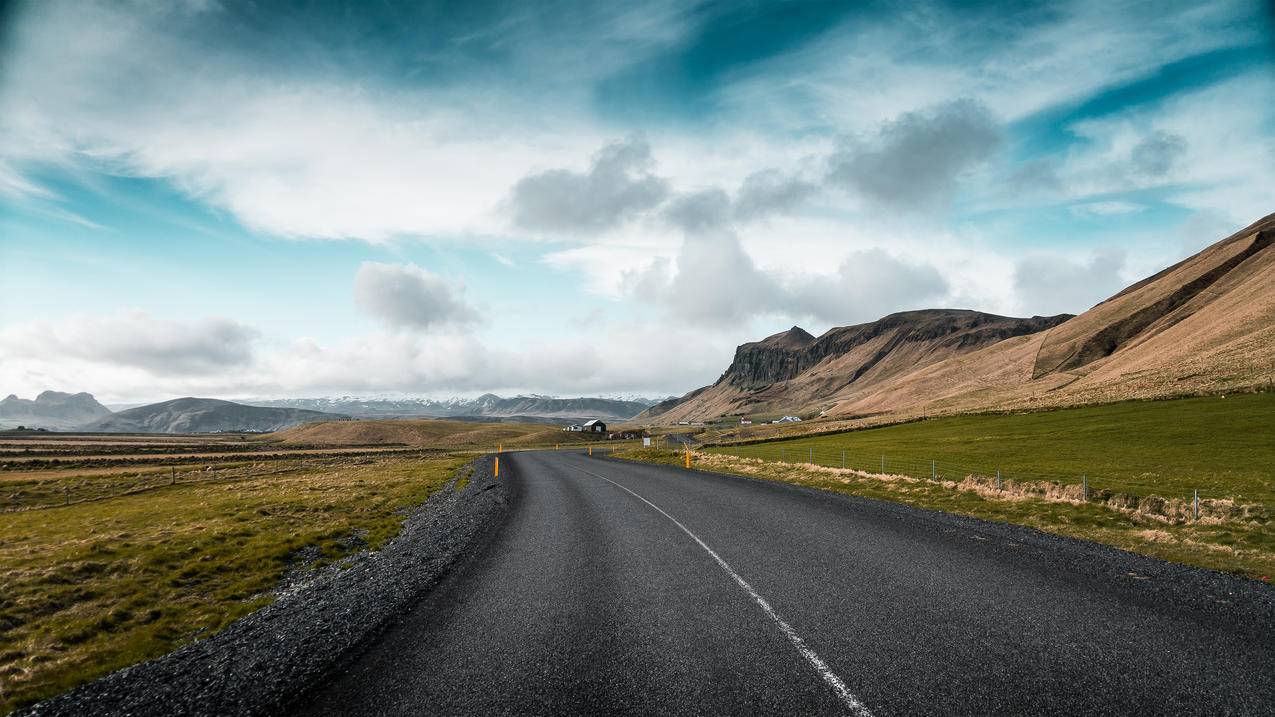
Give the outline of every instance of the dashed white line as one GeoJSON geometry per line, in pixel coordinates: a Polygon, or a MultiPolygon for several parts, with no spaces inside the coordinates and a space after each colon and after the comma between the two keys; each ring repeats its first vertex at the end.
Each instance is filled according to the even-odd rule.
{"type": "Polygon", "coordinates": [[[860,717],[871,717],[871,713],[824,661],[771,606],[764,598],[719,555],[707,544],[678,520],[658,506],[632,490],[606,477],[582,468],[571,466],[584,473],[604,480],[634,496],[668,519],[691,538],[713,558],[717,563],[762,609],[796,649],[816,671],[851,712],[860,717]]]}

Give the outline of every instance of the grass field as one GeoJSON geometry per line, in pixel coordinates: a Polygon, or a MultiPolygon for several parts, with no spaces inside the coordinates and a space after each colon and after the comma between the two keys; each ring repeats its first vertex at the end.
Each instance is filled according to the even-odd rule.
{"type": "MultiPolygon", "coordinates": [[[[1023,525],[1060,535],[1102,543],[1165,560],[1234,573],[1269,582],[1275,575],[1275,534],[1266,515],[1240,518],[1208,518],[1198,521],[1171,520],[1154,513],[1114,509],[1105,503],[1039,495],[1015,490],[995,491],[990,486],[966,481],[934,481],[896,476],[882,477],[837,468],[795,463],[781,463],[714,453],[693,453],[693,468],[795,484],[818,489],[883,500],[989,520],[1023,525]]],[[[614,453],[617,458],[681,466],[685,457],[676,451],[636,449],[614,453]]]]}
{"type": "Polygon", "coordinates": [[[405,507],[417,505],[442,486],[470,456],[376,455],[354,457],[331,454],[216,464],[198,472],[179,465],[176,484],[169,469],[151,465],[117,469],[86,468],[0,474],[0,493],[8,507],[0,516],[0,715],[14,708],[213,633],[267,602],[287,571],[329,562],[365,547],[375,549],[399,531],[405,507]],[[140,485],[139,492],[118,493],[130,483],[140,485]]]}
{"type": "Polygon", "coordinates": [[[1084,474],[1091,489],[1145,496],[1188,497],[1198,488],[1202,497],[1223,498],[1275,507],[1275,394],[1265,393],[1116,404],[1024,414],[956,416],[837,434],[748,445],[710,448],[711,452],[794,462],[813,461],[819,465],[840,466],[844,450],[848,467],[880,472],[885,457],[885,472],[924,477],[960,478],[970,474],[994,476],[998,468],[1007,479],[1050,480],[1078,484],[1084,474]]]}
{"type": "MultiPolygon", "coordinates": [[[[1244,395],[1125,403],[1036,413],[956,416],[857,431],[745,445],[710,446],[692,456],[695,468],[779,481],[1033,527],[1045,531],[1098,542],[1164,559],[1268,580],[1275,575],[1275,536],[1269,516],[1275,505],[1275,394],[1244,395]],[[1200,489],[1200,518],[1194,517],[1193,492],[1200,489]],[[1004,483],[995,481],[998,468],[1004,483]],[[1088,493],[1081,487],[1084,474],[1088,493]]],[[[632,450],[616,453],[621,458],[681,465],[685,456],[670,450],[632,450]]]]}

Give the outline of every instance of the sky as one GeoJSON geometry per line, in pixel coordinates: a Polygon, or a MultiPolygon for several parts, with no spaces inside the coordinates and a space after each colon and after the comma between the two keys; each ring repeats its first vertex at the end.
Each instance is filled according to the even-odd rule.
{"type": "Polygon", "coordinates": [[[229,0],[0,2],[0,394],[87,390],[106,402],[141,402],[190,395],[230,398],[348,395],[468,396],[483,393],[673,396],[716,380],[739,345],[799,325],[815,334],[908,309],[952,307],[1023,316],[1081,312],[1124,287],[1275,211],[1275,16],[1269,2],[687,2],[233,2],[229,0]]]}

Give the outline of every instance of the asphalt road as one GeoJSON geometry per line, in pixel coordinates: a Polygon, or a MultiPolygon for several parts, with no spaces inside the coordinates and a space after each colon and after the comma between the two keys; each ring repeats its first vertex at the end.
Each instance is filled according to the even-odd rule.
{"type": "Polygon", "coordinates": [[[503,455],[502,474],[514,496],[508,517],[483,548],[364,653],[308,695],[298,714],[589,714],[607,713],[782,714],[1272,714],[1275,708],[1275,589],[1023,529],[759,481],[561,453],[520,453],[503,455]]]}

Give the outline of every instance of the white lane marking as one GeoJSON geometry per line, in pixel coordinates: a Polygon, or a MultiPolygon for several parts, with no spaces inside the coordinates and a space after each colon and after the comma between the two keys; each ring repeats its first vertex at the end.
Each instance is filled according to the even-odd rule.
{"type": "Polygon", "coordinates": [[[763,611],[778,627],[796,649],[814,668],[851,712],[861,717],[872,717],[871,713],[824,661],[770,605],[764,598],[721,557],[701,539],[678,520],[655,504],[628,488],[606,477],[578,467],[571,466],[577,470],[604,480],[634,496],[668,519],[690,537],[713,558],[724,571],[760,606],[763,611]]]}

